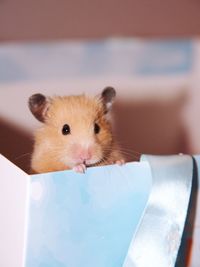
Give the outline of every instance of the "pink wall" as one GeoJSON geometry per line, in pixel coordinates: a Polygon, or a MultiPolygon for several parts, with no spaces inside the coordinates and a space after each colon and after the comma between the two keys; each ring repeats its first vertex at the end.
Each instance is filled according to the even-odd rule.
{"type": "MultiPolygon", "coordinates": [[[[57,0],[30,1],[24,0],[2,0],[0,3],[0,41],[44,40],[66,38],[100,38],[116,36],[127,36],[166,37],[177,36],[181,37],[196,36],[200,34],[200,1],[196,0],[170,0],[166,1],[154,0],[143,0],[139,1],[131,0],[126,0],[122,1],[116,0],[71,1],[57,0]]],[[[199,124],[200,104],[200,42],[198,42],[197,49],[198,50],[195,69],[192,79],[189,83],[187,99],[187,103],[181,102],[179,98],[174,97],[171,102],[160,103],[155,101],[145,102],[145,100],[128,103],[121,102],[116,106],[117,118],[117,133],[121,141],[125,143],[124,148],[133,151],[137,151],[142,153],[169,154],[181,152],[194,153],[200,153],[200,129],[199,124]],[[131,120],[135,122],[130,129],[129,123],[126,119],[131,112],[132,115],[131,120]]],[[[32,148],[32,138],[29,133],[25,132],[0,118],[1,129],[0,133],[1,145],[1,153],[3,153],[21,167],[28,172],[30,155],[32,148]],[[7,139],[7,144],[3,141],[7,139]]],[[[21,100],[26,107],[26,102],[28,95],[21,100]]]]}
{"type": "Polygon", "coordinates": [[[2,0],[0,3],[0,41],[8,40],[25,39],[29,40],[38,39],[71,38],[98,38],[110,36],[177,36],[200,35],[200,1],[196,0],[170,0],[166,1],[156,0],[142,0],[138,1],[134,0],[100,0],[87,0],[83,1],[73,0],[69,1],[59,0],[61,1],[53,0],[32,1],[22,0],[2,0]]]}

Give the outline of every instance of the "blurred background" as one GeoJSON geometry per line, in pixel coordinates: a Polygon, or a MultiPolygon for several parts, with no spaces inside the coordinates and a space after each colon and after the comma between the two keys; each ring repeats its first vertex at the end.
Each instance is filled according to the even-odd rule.
{"type": "Polygon", "coordinates": [[[44,0],[40,1],[26,0],[0,0],[0,152],[25,171],[29,172],[30,155],[32,150],[34,129],[40,125],[33,117],[28,109],[27,102],[29,96],[38,92],[50,95],[61,95],[85,93],[94,95],[100,93],[105,86],[114,86],[117,91],[117,100],[114,107],[115,122],[114,127],[122,148],[128,152],[127,160],[137,160],[141,154],[153,154],[200,153],[200,129],[199,124],[200,104],[200,15],[200,0],[170,0],[166,1],[154,0],[149,1],[145,0],[137,1],[133,0],[117,1],[119,0],[85,1],[44,0]]]}

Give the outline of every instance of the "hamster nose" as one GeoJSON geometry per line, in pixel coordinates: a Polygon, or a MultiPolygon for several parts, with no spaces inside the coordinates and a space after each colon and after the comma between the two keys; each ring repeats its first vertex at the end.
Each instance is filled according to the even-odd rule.
{"type": "Polygon", "coordinates": [[[90,149],[86,149],[88,150],[83,150],[79,151],[78,157],[81,161],[85,162],[83,161],[90,160],[92,156],[91,150],[90,152],[90,149]]]}

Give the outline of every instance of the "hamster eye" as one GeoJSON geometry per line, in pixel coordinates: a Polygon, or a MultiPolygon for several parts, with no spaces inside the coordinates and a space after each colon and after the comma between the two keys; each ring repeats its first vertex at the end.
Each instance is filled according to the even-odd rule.
{"type": "Polygon", "coordinates": [[[94,125],[94,133],[97,134],[100,132],[100,127],[96,122],[94,125]]]}
{"type": "Polygon", "coordinates": [[[63,125],[62,132],[63,135],[67,135],[70,134],[70,128],[68,124],[64,124],[66,125],[63,125]]]}

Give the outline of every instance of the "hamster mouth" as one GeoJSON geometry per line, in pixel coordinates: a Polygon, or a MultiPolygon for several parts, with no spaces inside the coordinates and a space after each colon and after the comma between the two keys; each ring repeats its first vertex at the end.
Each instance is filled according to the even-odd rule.
{"type": "Polygon", "coordinates": [[[108,160],[104,157],[99,160],[93,163],[87,163],[87,161],[86,161],[82,163],[86,165],[86,167],[93,167],[101,165],[103,165],[104,162],[106,165],[106,160],[108,160]]]}

